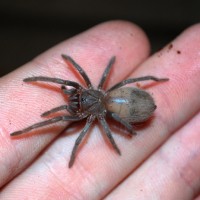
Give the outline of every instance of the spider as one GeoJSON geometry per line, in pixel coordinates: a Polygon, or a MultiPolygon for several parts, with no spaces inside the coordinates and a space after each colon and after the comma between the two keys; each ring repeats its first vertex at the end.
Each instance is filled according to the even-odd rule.
{"type": "Polygon", "coordinates": [[[74,163],[76,154],[78,147],[94,121],[97,118],[114,149],[120,156],[121,153],[113,138],[111,131],[106,121],[106,116],[110,117],[123,125],[128,131],[132,135],[136,134],[132,126],[132,124],[146,121],[152,114],[156,107],[153,98],[145,91],[141,89],[130,87],[121,87],[131,83],[150,80],[159,82],[160,81],[166,81],[170,79],[166,78],[159,78],[152,76],[147,76],[136,78],[132,78],[119,82],[106,91],[102,89],[108,75],[115,61],[115,55],[110,59],[98,85],[97,89],[94,88],[89,78],[83,69],[68,55],[62,55],[63,59],[71,64],[80,74],[85,81],[87,88],[85,88],[78,83],[73,81],[60,79],[61,78],[54,78],[42,76],[30,77],[23,80],[25,82],[33,82],[37,81],[50,82],[61,84],[61,88],[64,94],[69,95],[69,101],[68,105],[62,105],[45,112],[40,117],[44,117],[56,112],[63,110],[67,110],[70,115],[61,115],[32,125],[22,130],[11,133],[11,136],[21,135],[34,129],[58,122],[59,121],[78,121],[87,118],[85,126],[76,140],[72,151],[68,167],[71,168],[74,163]],[[70,88],[65,87],[70,85],[70,88]]]}

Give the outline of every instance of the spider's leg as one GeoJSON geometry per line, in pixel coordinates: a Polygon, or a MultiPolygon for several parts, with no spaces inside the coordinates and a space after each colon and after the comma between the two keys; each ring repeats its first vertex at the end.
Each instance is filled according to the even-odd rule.
{"type": "Polygon", "coordinates": [[[110,71],[112,66],[113,66],[113,64],[115,61],[115,56],[113,56],[110,60],[102,76],[98,86],[98,89],[101,89],[102,88],[105,81],[110,71]]]}
{"type": "Polygon", "coordinates": [[[125,80],[122,81],[113,86],[108,90],[107,89],[107,93],[113,90],[128,84],[136,82],[151,80],[159,82],[162,81],[167,81],[170,79],[166,78],[159,78],[152,76],[143,76],[145,77],[133,78],[125,80]]]}
{"type": "Polygon", "coordinates": [[[59,116],[48,120],[34,124],[22,130],[14,132],[9,135],[13,136],[20,135],[24,133],[28,132],[34,129],[45,126],[51,124],[55,123],[59,121],[77,121],[81,119],[82,119],[82,117],[76,116],[59,116]]]}
{"type": "Polygon", "coordinates": [[[68,106],[66,105],[61,105],[61,106],[54,108],[41,114],[41,117],[44,117],[56,112],[63,110],[68,110],[68,106]]]}
{"type": "Polygon", "coordinates": [[[109,127],[106,121],[105,122],[105,118],[101,116],[99,116],[98,119],[104,130],[106,134],[106,135],[110,141],[113,147],[118,154],[121,155],[121,153],[115,142],[113,138],[109,127]]]}
{"type": "Polygon", "coordinates": [[[89,78],[83,69],[83,68],[78,65],[70,56],[62,54],[63,59],[64,59],[70,62],[76,69],[81,75],[85,81],[89,89],[92,89],[93,87],[89,78]]]}
{"type": "Polygon", "coordinates": [[[131,124],[119,117],[116,113],[110,112],[109,113],[109,114],[112,118],[120,123],[127,128],[131,135],[136,135],[137,134],[134,130],[131,124]]]}
{"type": "Polygon", "coordinates": [[[78,137],[75,142],[75,144],[72,151],[68,167],[71,168],[74,163],[77,150],[79,145],[86,134],[88,130],[91,126],[95,118],[94,116],[90,116],[87,121],[85,126],[82,131],[78,137]]]}
{"type": "Polygon", "coordinates": [[[26,78],[22,81],[27,82],[33,82],[37,81],[50,82],[56,83],[64,85],[71,86],[78,89],[82,88],[83,87],[79,84],[73,81],[65,80],[57,78],[54,78],[42,76],[35,76],[37,77],[32,77],[26,78]]]}

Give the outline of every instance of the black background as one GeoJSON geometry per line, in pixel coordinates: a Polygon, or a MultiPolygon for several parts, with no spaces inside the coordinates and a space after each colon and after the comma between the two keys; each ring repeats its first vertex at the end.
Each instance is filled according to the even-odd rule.
{"type": "Polygon", "coordinates": [[[179,0],[165,1],[123,0],[106,0],[99,1],[91,0],[81,0],[83,1],[73,0],[69,1],[65,0],[56,1],[48,0],[39,1],[33,0],[24,0],[14,1],[8,0],[0,2],[0,76],[3,76],[16,68],[32,59],[39,54],[56,44],[99,23],[109,20],[118,19],[122,19],[131,21],[137,24],[143,28],[149,37],[152,45],[152,52],[156,51],[175,37],[186,28],[200,21],[200,1],[198,0],[183,1],[179,0]]]}

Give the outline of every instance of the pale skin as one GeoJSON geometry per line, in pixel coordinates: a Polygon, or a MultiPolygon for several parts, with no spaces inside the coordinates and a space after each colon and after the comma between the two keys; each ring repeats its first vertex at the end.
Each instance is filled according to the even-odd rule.
{"type": "Polygon", "coordinates": [[[200,25],[196,25],[186,30],[172,42],[173,46],[168,45],[156,54],[149,56],[149,42],[142,30],[133,24],[120,21],[115,21],[102,24],[93,28],[54,47],[17,70],[0,79],[0,104],[1,108],[0,117],[0,184],[1,188],[0,199],[96,199],[134,199],[141,200],[146,199],[159,200],[180,199],[184,200],[199,199],[200,183],[200,103],[199,95],[200,81],[200,25]],[[154,98],[157,108],[152,119],[144,126],[137,129],[137,136],[127,137],[122,126],[116,128],[117,124],[109,121],[114,138],[121,151],[121,157],[115,152],[100,127],[95,123],[92,127],[79,150],[73,167],[69,170],[68,163],[74,143],[84,125],[84,122],[74,124],[64,132],[65,127],[70,125],[70,122],[61,122],[14,138],[10,137],[10,133],[19,130],[42,120],[40,114],[52,108],[66,103],[66,99],[61,92],[60,86],[54,84],[38,83],[23,83],[22,80],[27,77],[39,75],[54,77],[75,81],[84,84],[82,80],[72,68],[64,62],[60,55],[64,53],[71,55],[86,71],[92,82],[96,87],[109,59],[114,55],[117,59],[106,85],[106,89],[127,77],[139,77],[147,75],[153,75],[159,77],[168,77],[170,81],[157,84],[151,82],[141,83],[139,87],[145,88],[154,98]]]}

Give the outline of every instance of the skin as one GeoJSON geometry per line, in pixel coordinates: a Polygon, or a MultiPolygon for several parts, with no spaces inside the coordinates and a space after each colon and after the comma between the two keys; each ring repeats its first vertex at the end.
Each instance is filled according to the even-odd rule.
{"type": "Polygon", "coordinates": [[[112,21],[97,26],[54,47],[0,80],[0,102],[1,106],[0,119],[0,182],[1,188],[0,199],[96,199],[145,199],[162,200],[177,199],[188,200],[197,198],[200,190],[200,122],[200,102],[199,98],[200,78],[200,25],[195,25],[182,32],[172,43],[172,49],[168,45],[160,51],[149,57],[149,45],[148,40],[142,30],[135,25],[128,22],[118,21],[112,21]],[[28,84],[21,81],[26,77],[40,75],[63,78],[83,83],[82,79],[60,58],[62,53],[70,54],[85,70],[93,83],[97,85],[107,62],[114,54],[117,59],[106,87],[108,88],[126,77],[140,77],[146,75],[153,75],[159,77],[168,77],[170,81],[156,84],[146,83],[140,83],[140,86],[153,95],[157,106],[153,119],[146,125],[137,131],[137,136],[130,138],[126,137],[122,127],[112,128],[113,136],[121,151],[122,156],[117,155],[110,145],[99,126],[94,125],[80,148],[74,165],[71,169],[67,167],[73,145],[84,124],[80,123],[72,125],[68,131],[63,132],[65,127],[69,126],[69,122],[62,122],[12,139],[9,134],[14,131],[19,130],[41,120],[40,114],[47,110],[65,103],[65,99],[60,92],[60,87],[49,84],[28,84]]]}

